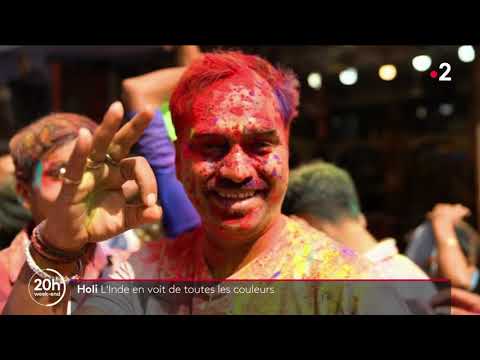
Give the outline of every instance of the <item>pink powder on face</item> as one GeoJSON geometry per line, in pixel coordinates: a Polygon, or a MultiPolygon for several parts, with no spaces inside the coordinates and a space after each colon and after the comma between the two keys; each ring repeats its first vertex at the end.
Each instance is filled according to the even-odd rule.
{"type": "Polygon", "coordinates": [[[180,159],[178,163],[181,168],[181,177],[190,198],[202,216],[203,223],[208,225],[215,224],[223,231],[227,231],[231,225],[246,232],[268,223],[273,215],[280,215],[280,204],[287,186],[288,162],[288,127],[285,127],[278,108],[278,103],[269,84],[250,75],[245,78],[230,78],[225,81],[219,81],[196,95],[192,103],[191,129],[186,130],[192,137],[180,139],[179,151],[180,159]],[[229,208],[219,207],[212,197],[217,189],[224,189],[225,180],[237,185],[237,189],[261,191],[262,196],[255,196],[251,208],[242,207],[242,216],[232,214],[229,208]],[[271,144],[263,140],[256,140],[260,133],[272,132],[276,133],[276,142],[271,144]],[[212,143],[198,145],[195,140],[207,134],[215,139],[212,143]],[[206,156],[200,149],[219,148],[218,155],[211,157],[206,156]],[[262,146],[267,150],[258,151],[262,146]]]}
{"type": "Polygon", "coordinates": [[[53,185],[59,182],[60,181],[49,176],[42,176],[42,189],[47,189],[53,185]]]}
{"type": "Polygon", "coordinates": [[[237,106],[230,109],[230,111],[231,113],[238,116],[242,116],[243,114],[243,108],[239,106],[237,106]]]}
{"type": "Polygon", "coordinates": [[[60,165],[54,160],[43,160],[42,163],[41,187],[40,191],[41,189],[46,190],[53,185],[57,184],[61,182],[58,178],[50,176],[49,173],[51,170],[55,169],[60,165]]]}

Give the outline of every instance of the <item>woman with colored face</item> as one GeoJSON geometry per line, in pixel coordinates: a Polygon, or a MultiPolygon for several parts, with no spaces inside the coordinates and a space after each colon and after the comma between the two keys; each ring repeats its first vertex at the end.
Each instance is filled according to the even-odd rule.
{"type": "MultiPolygon", "coordinates": [[[[23,246],[25,240],[31,238],[33,228],[47,218],[49,213],[55,205],[63,184],[66,167],[74,149],[79,130],[83,128],[93,133],[98,126],[92,120],[79,115],[68,113],[57,113],[40,119],[22,130],[14,136],[10,143],[10,148],[15,167],[16,187],[18,197],[24,207],[30,210],[32,217],[32,222],[18,234],[10,246],[6,249],[0,252],[0,270],[8,276],[2,278],[1,288],[9,290],[3,290],[0,295],[0,313],[25,261],[23,246]]],[[[84,274],[85,278],[96,278],[107,264],[107,255],[115,259],[120,258],[124,260],[129,254],[125,251],[112,249],[106,244],[93,250],[84,274]]]]}
{"type": "Polygon", "coordinates": [[[35,223],[38,224],[46,218],[47,210],[57,199],[62,183],[60,179],[61,173],[73,150],[78,132],[82,126],[93,132],[97,126],[92,120],[79,115],[68,113],[60,113],[45,117],[25,128],[15,135],[10,143],[11,154],[15,164],[15,168],[17,192],[24,206],[31,211],[35,223]]]}
{"type": "Polygon", "coordinates": [[[15,135],[10,143],[10,151],[15,167],[16,189],[18,198],[22,205],[30,211],[32,218],[32,222],[18,234],[10,246],[0,253],[0,265],[3,265],[4,271],[7,275],[2,287],[9,289],[0,300],[0,308],[2,308],[17,278],[25,260],[23,245],[24,240],[30,236],[33,228],[47,217],[48,211],[56,201],[62,185],[61,174],[73,150],[78,131],[82,127],[94,131],[97,125],[88,118],[74,114],[66,113],[60,113],[45,117],[25,128],[15,135]]]}

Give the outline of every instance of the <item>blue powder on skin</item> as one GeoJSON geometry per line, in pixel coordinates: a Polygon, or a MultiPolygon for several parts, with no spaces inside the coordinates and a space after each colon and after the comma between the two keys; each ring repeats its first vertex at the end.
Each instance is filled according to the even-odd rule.
{"type": "Polygon", "coordinates": [[[41,189],[42,182],[41,182],[43,170],[43,165],[41,161],[38,161],[35,167],[32,185],[33,185],[33,188],[41,189]]]}

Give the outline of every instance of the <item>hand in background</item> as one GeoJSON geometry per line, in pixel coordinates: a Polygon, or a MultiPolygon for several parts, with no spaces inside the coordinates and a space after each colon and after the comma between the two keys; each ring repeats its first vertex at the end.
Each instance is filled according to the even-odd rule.
{"type": "Polygon", "coordinates": [[[444,290],[435,295],[431,301],[431,306],[438,312],[446,312],[452,315],[480,315],[480,296],[465,290],[456,288],[444,290]]]}

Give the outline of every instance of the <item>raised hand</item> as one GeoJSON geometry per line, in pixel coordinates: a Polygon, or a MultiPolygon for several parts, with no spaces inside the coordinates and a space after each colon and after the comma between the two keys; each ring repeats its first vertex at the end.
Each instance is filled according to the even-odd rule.
{"type": "Polygon", "coordinates": [[[147,161],[141,157],[128,157],[132,146],[137,142],[153,117],[153,110],[148,109],[141,112],[121,128],[124,111],[120,102],[116,102],[109,108],[102,122],[93,135],[86,129],[81,129],[73,152],[63,174],[63,184],[59,197],[50,211],[41,232],[45,241],[53,246],[66,251],[78,251],[87,244],[106,240],[127,230],[149,223],[157,222],[161,219],[162,209],[156,205],[157,197],[157,188],[155,176],[147,161]]]}
{"type": "Polygon", "coordinates": [[[470,215],[470,210],[462,205],[460,204],[448,204],[440,203],[436,204],[432,211],[427,214],[427,218],[433,221],[439,221],[454,225],[458,224],[463,218],[470,215]]]}

